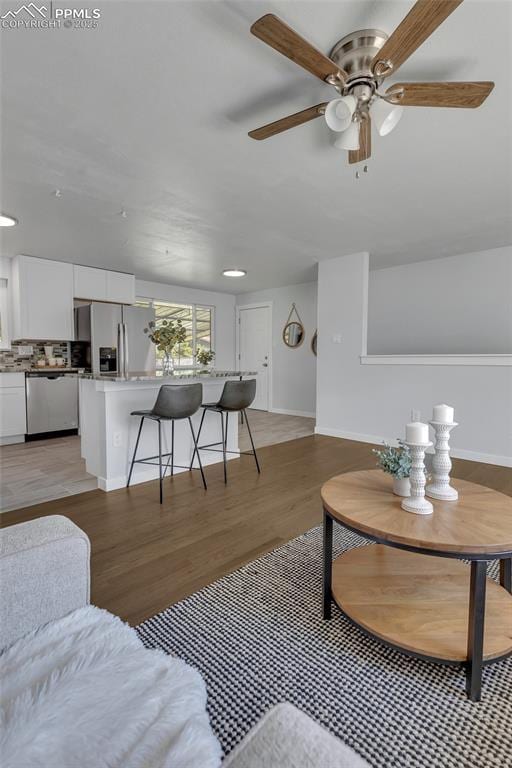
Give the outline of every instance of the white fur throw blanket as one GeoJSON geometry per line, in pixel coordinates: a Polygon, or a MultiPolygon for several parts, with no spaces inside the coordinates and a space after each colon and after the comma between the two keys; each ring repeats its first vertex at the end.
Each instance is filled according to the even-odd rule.
{"type": "Polygon", "coordinates": [[[211,729],[205,709],[206,697],[205,685],[199,673],[183,662],[158,651],[145,649],[134,630],[110,613],[88,605],[31,633],[16,642],[2,654],[0,761],[3,768],[138,768],[218,768],[221,762],[221,748],[211,729]]]}

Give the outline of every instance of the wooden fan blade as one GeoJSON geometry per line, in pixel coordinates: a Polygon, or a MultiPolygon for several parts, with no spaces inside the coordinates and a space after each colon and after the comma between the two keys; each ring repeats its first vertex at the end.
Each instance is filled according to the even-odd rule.
{"type": "Polygon", "coordinates": [[[372,68],[376,76],[386,77],[395,72],[410,56],[462,2],[462,0],[417,0],[414,6],[387,40],[374,58],[372,68]]]}
{"type": "Polygon", "coordinates": [[[340,75],[344,81],[347,77],[345,72],[341,70],[337,65],[276,16],[272,14],[267,14],[255,22],[251,27],[252,34],[320,79],[325,80],[331,75],[340,75]]]}
{"type": "Polygon", "coordinates": [[[300,125],[322,115],[327,105],[327,102],[306,109],[251,131],[247,134],[252,138],[257,140],[261,140],[300,125]]]}
{"type": "Polygon", "coordinates": [[[489,81],[480,82],[441,82],[419,83],[397,83],[386,91],[386,95],[392,97],[396,91],[396,103],[405,106],[444,107],[473,108],[479,107],[494,88],[494,83],[489,81]],[[403,91],[401,96],[399,90],[403,91]]]}
{"type": "Polygon", "coordinates": [[[359,137],[360,146],[358,150],[349,150],[349,164],[360,162],[367,159],[371,156],[371,120],[369,114],[360,122],[359,137]]]}

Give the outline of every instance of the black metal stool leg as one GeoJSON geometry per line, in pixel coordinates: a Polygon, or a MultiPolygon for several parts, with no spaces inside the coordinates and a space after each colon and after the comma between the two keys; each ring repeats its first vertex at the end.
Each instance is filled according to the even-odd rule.
{"type": "Polygon", "coordinates": [[[483,652],[486,582],[486,561],[475,561],[471,561],[469,616],[467,653],[466,688],[467,694],[471,701],[479,701],[481,696],[481,684],[483,660],[483,652]]]}
{"type": "Polygon", "coordinates": [[[252,435],[247,414],[245,408],[243,411],[249,435],[253,453],[255,460],[257,469],[259,475],[261,471],[256,451],[254,444],[252,435]]]}
{"type": "MultiPolygon", "coordinates": [[[[163,479],[165,479],[169,466],[171,459],[172,453],[168,453],[167,461],[163,472],[163,479]]],[[[168,449],[168,444],[166,439],[166,445],[168,449]]]]}
{"type": "Polygon", "coordinates": [[[144,416],[141,419],[137,436],[133,455],[130,468],[126,487],[130,486],[131,479],[137,451],[141,434],[142,429],[144,420],[144,416]]]}
{"type": "Polygon", "coordinates": [[[164,503],[163,502],[163,488],[162,465],[162,445],[161,426],[161,422],[162,421],[158,420],[158,438],[159,460],[159,475],[160,497],[160,504],[164,503]]]}
{"type": "Polygon", "coordinates": [[[224,424],[224,416],[222,411],[220,411],[221,422],[222,436],[223,463],[224,467],[224,479],[225,485],[227,482],[227,473],[226,450],[226,444],[224,424]]]}
{"type": "Polygon", "coordinates": [[[174,433],[175,423],[172,419],[171,434],[171,476],[175,475],[174,474],[174,433]]]}
{"type": "Polygon", "coordinates": [[[202,478],[204,489],[207,490],[207,486],[202,464],[199,452],[197,448],[197,443],[198,437],[195,436],[191,419],[189,416],[188,420],[193,440],[194,446],[194,450],[197,454],[199,466],[202,478]]]}
{"type": "Polygon", "coordinates": [[[198,445],[201,433],[206,412],[206,408],[203,408],[200,424],[196,439],[189,470],[190,472],[193,468],[193,465],[196,454],[196,452],[199,457],[199,452],[198,445]]]}

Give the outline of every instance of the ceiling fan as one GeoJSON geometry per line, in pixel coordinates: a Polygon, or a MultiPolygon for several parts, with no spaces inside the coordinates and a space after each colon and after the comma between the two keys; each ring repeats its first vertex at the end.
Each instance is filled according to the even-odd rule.
{"type": "Polygon", "coordinates": [[[250,138],[262,140],[323,115],[329,127],[340,135],[334,144],[338,148],[348,150],[349,163],[356,163],[368,159],[371,154],[371,128],[372,118],[380,135],[386,135],[395,127],[401,116],[404,106],[474,108],[480,106],[495,86],[493,82],[451,82],[395,83],[383,93],[380,89],[385,78],[395,74],[399,68],[453,11],[461,4],[462,0],[418,0],[391,35],[375,29],[356,31],[339,40],[327,57],[272,13],[266,14],[252,25],[251,33],[317,77],[335,88],[339,96],[331,101],[318,104],[249,132],[250,138]]]}

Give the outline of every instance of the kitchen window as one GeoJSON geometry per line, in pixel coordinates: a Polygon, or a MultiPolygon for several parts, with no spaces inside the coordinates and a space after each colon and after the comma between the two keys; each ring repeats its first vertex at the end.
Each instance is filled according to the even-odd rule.
{"type": "MultiPolygon", "coordinates": [[[[195,354],[200,348],[212,349],[214,334],[214,307],[194,304],[178,304],[142,298],[136,300],[136,306],[147,307],[153,307],[155,311],[155,319],[157,327],[164,320],[181,320],[187,334],[185,342],[176,348],[174,358],[176,367],[186,368],[196,365],[195,354]]],[[[157,368],[162,367],[163,353],[156,349],[157,363],[157,368]]]]}

